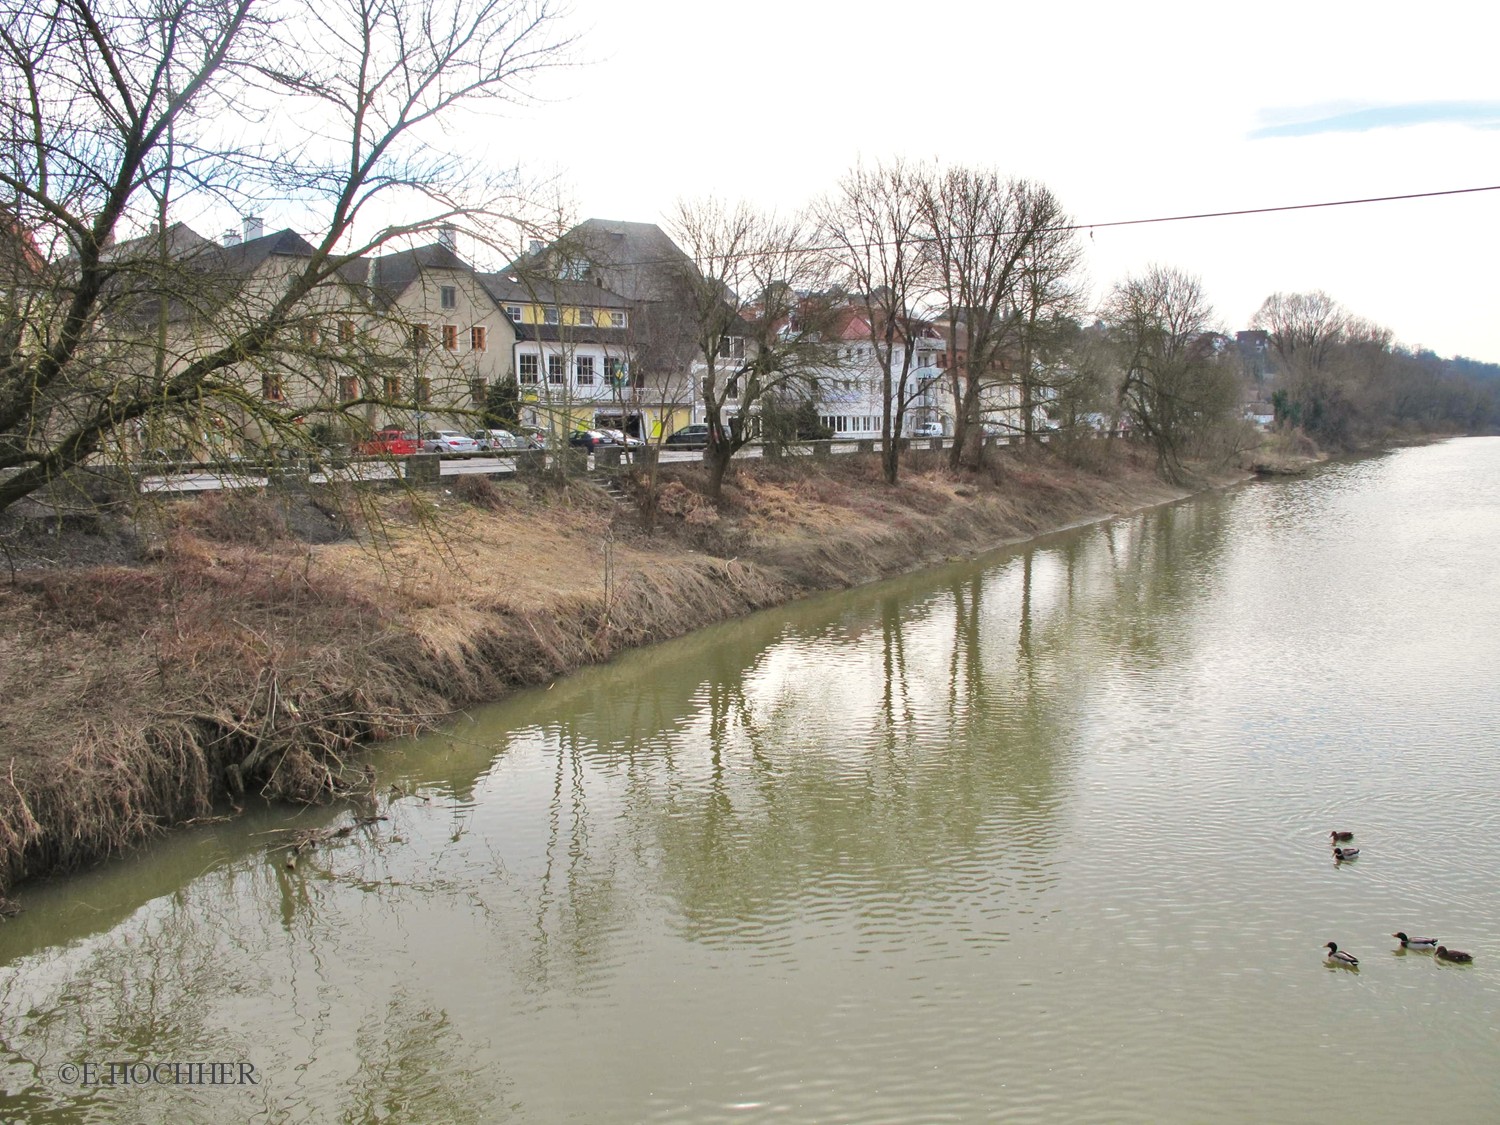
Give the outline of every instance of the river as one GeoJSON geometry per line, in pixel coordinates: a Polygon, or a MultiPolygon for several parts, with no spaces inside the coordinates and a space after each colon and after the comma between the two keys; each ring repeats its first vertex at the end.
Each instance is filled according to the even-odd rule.
{"type": "Polygon", "coordinates": [[[382,819],[285,864],[275,830],[347,826],[358,809],[257,809],[238,821],[185,831],[97,870],[20,889],[25,914],[0,926],[0,1121],[823,1122],[1361,1122],[1500,1121],[1500,736],[1500,439],[1463,439],[1327,466],[1304,478],[1246,485],[940,569],[784,607],[659,646],[478,711],[449,730],[377,754],[382,819]],[[1398,929],[1473,952],[1468,967],[1397,949],[1398,929]],[[1353,829],[1360,858],[1334,863],[1329,830],[1353,829]],[[1357,972],[1324,965],[1329,940],[1360,957],[1357,972]],[[219,1072],[162,1065],[233,1063],[219,1072]]]}

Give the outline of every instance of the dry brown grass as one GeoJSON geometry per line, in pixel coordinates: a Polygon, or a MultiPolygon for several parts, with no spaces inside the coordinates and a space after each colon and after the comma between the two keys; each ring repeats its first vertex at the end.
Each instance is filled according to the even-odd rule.
{"type": "Polygon", "coordinates": [[[643,645],[817,589],[849,585],[1078,520],[1176,496],[1138,465],[1121,463],[1107,478],[1044,454],[1009,457],[977,473],[951,474],[936,457],[914,458],[899,487],[884,486],[874,458],[744,465],[716,507],[705,499],[702,467],[666,468],[656,529],[649,533],[594,486],[461,482],[419,498],[396,493],[366,505],[365,541],[308,545],[266,502],[226,497],[168,506],[155,559],[141,565],[62,568],[28,574],[0,590],[0,662],[10,703],[0,719],[0,890],[29,874],[91,862],[178,823],[211,814],[217,803],[245,791],[300,801],[320,800],[365,781],[357,750],[367,742],[423,727],[455,709],[643,645]]]}

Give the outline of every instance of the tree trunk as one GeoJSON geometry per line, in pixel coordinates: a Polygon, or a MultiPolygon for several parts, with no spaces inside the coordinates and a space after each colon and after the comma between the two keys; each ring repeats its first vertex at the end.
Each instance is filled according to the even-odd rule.
{"type": "Polygon", "coordinates": [[[708,497],[716,503],[721,499],[723,482],[729,470],[733,450],[730,446],[711,444],[706,451],[709,465],[709,478],[708,497]]]}

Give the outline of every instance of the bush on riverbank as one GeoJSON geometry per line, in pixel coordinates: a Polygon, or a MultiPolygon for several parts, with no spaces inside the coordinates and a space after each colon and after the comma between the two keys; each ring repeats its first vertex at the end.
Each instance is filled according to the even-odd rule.
{"type": "Polygon", "coordinates": [[[273,496],[183,500],[154,508],[136,556],[93,564],[62,560],[21,569],[0,594],[0,658],[13,704],[0,718],[0,890],[31,874],[74,867],[133,845],[155,832],[221,811],[243,792],[299,801],[320,800],[369,783],[359,758],[363,743],[427,727],[459,707],[682,633],[816,590],[852,585],[1078,522],[1177,497],[1123,444],[1099,467],[1084,469],[1042,449],[1004,454],[983,470],[954,475],[932,457],[914,456],[900,486],[884,486],[876,457],[741,464],[717,507],[705,502],[706,472],[697,464],[662,467],[662,502],[649,532],[634,509],[589,484],[495,483],[438,490],[417,509],[409,497],[388,496],[364,526],[335,515],[292,514],[273,496]]]}

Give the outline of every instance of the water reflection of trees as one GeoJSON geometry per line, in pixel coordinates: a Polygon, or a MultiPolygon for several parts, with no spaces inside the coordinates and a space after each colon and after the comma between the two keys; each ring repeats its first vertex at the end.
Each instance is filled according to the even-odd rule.
{"type": "MultiPolygon", "coordinates": [[[[84,945],[60,946],[26,959],[0,983],[0,1090],[0,1114],[36,1123],[83,1120],[204,1122],[228,1120],[471,1121],[502,1119],[510,1080],[482,1063],[442,1010],[412,995],[398,980],[373,1010],[346,992],[333,1004],[329,995],[349,970],[332,932],[321,928],[314,907],[329,888],[287,873],[257,858],[238,861],[146,906],[111,932],[84,945]],[[61,1082],[58,1066],[85,1061],[245,1062],[254,1066],[259,1083],[253,1086],[161,1085],[86,1088],[61,1082]],[[296,903],[290,928],[275,903],[289,895],[296,903]]],[[[378,980],[363,978],[364,995],[378,980]]]]}
{"type": "Polygon", "coordinates": [[[892,941],[921,940],[940,928],[1001,933],[1038,905],[1053,881],[1053,854],[1064,830],[1074,752],[1105,680],[1122,666],[1168,670],[1193,664],[1192,611],[1223,573],[1228,503],[1205,500],[1072,534],[992,561],[817,599],[623,659],[486,712],[477,723],[391,756],[411,796],[384,808],[393,820],[289,871],[259,854],[264,840],[235,844],[197,880],[185,873],[203,860],[183,851],[165,884],[147,879],[108,908],[113,931],[72,945],[21,950],[0,990],[0,1070],[27,1120],[69,1119],[81,1105],[36,1077],[89,1046],[249,1058],[290,1076],[310,1058],[344,1060],[335,1078],[328,1062],[229,1114],[354,1120],[403,1112],[434,1119],[494,1118],[504,1079],[475,1083],[478,1056],[449,1010],[385,975],[390,946],[465,942],[461,973],[482,969],[517,1015],[599,988],[632,953],[620,940],[665,901],[679,931],[700,942],[780,942],[809,928],[892,941]],[[538,804],[524,828],[492,813],[496,793],[525,782],[538,804]],[[539,763],[540,777],[517,777],[516,756],[539,763]],[[287,1019],[296,1025],[285,1043],[265,1041],[287,1019]],[[353,981],[365,1004],[344,1002],[353,981]]]}

